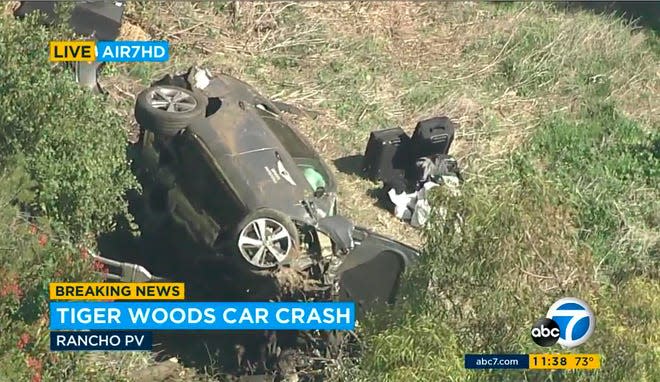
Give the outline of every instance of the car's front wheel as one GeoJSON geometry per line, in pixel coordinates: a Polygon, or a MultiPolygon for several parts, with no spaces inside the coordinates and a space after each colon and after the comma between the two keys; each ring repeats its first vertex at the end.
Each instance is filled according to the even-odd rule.
{"type": "Polygon", "coordinates": [[[262,269],[272,268],[286,261],[295,249],[299,247],[299,235],[296,226],[289,217],[278,211],[270,209],[261,209],[251,214],[237,227],[236,244],[241,255],[252,266],[262,269]]]}

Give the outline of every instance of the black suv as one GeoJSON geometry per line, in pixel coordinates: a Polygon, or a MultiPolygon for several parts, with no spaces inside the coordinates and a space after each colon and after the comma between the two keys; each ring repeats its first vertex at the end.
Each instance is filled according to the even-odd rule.
{"type": "Polygon", "coordinates": [[[186,74],[164,77],[137,96],[135,114],[140,127],[139,154],[133,164],[143,187],[144,209],[147,217],[140,225],[144,234],[168,232],[168,236],[180,238],[190,253],[196,247],[211,255],[239,259],[253,269],[262,270],[295,265],[297,269],[315,268],[329,282],[341,274],[343,284],[353,283],[361,292],[351,293],[368,299],[391,298],[404,266],[419,255],[415,249],[359,227],[337,214],[336,184],[331,171],[311,145],[285,117],[278,107],[247,84],[227,75],[212,76],[205,70],[192,68],[186,74]],[[377,274],[367,275],[358,271],[369,271],[370,265],[377,274]],[[352,278],[348,270],[357,272],[352,278]]]}

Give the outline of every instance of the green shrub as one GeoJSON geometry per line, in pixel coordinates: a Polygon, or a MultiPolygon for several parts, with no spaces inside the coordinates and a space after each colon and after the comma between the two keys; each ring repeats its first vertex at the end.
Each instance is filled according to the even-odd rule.
{"type": "Polygon", "coordinates": [[[425,249],[421,262],[408,277],[400,304],[392,311],[367,321],[363,329],[366,352],[353,379],[389,381],[409,380],[428,381],[477,380],[596,380],[603,381],[628,380],[644,381],[657,380],[658,351],[655,344],[658,333],[658,277],[657,224],[640,218],[657,210],[657,182],[658,176],[657,137],[648,135],[640,126],[618,115],[611,107],[596,104],[577,120],[562,114],[548,116],[528,142],[502,166],[465,184],[461,198],[448,198],[439,189],[433,203],[448,208],[448,216],[462,215],[462,225],[447,224],[436,212],[427,228],[425,249]],[[521,353],[557,351],[562,349],[541,349],[529,339],[529,330],[555,300],[567,296],[581,297],[592,304],[597,317],[597,328],[592,339],[576,351],[603,354],[603,369],[594,373],[532,373],[490,371],[465,371],[460,361],[465,353],[521,353]],[[650,246],[636,243],[632,228],[645,230],[650,246]]]}
{"type": "Polygon", "coordinates": [[[574,381],[657,380],[658,353],[656,347],[658,320],[657,280],[633,275],[617,287],[597,282],[595,257],[588,245],[578,234],[579,217],[572,213],[569,196],[543,171],[535,167],[528,156],[522,154],[488,177],[465,184],[461,198],[447,198],[438,192],[433,204],[448,207],[449,215],[460,214],[465,222],[457,227],[446,223],[436,214],[427,229],[427,244],[420,264],[408,275],[400,302],[392,311],[368,319],[361,330],[365,348],[359,364],[345,380],[377,381],[516,381],[523,380],[574,381]],[[561,373],[518,371],[465,371],[462,362],[465,353],[520,353],[563,352],[560,348],[541,349],[532,342],[529,332],[534,322],[545,314],[552,301],[565,296],[581,297],[591,304],[596,314],[597,328],[591,340],[575,351],[603,354],[603,366],[599,372],[561,373]]]}
{"type": "Polygon", "coordinates": [[[52,281],[86,281],[95,280],[90,262],[83,250],[64,243],[55,230],[51,229],[46,218],[30,221],[13,204],[17,202],[29,202],[33,196],[29,189],[32,183],[21,166],[12,161],[10,169],[0,171],[0,204],[4,206],[0,212],[0,307],[0,381],[60,381],[119,380],[108,373],[90,371],[88,361],[78,355],[49,352],[49,331],[48,284],[52,281]]]}
{"type": "Polygon", "coordinates": [[[76,84],[71,73],[62,71],[62,66],[48,62],[48,41],[58,38],[54,32],[39,26],[34,17],[19,21],[2,17],[0,22],[0,111],[0,155],[5,158],[18,154],[24,155],[28,172],[36,183],[36,197],[32,205],[35,209],[61,223],[74,235],[107,230],[116,214],[126,213],[127,207],[122,197],[127,189],[135,186],[136,182],[130,172],[125,153],[126,143],[125,121],[107,106],[102,97],[93,95],[76,84]]]}

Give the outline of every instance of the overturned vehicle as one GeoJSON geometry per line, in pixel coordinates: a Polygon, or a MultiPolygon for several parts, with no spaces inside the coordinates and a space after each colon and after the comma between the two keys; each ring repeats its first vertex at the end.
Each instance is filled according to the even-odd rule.
{"type": "MultiPolygon", "coordinates": [[[[144,250],[144,257],[131,263],[107,262],[124,268],[124,277],[115,277],[128,281],[153,280],[152,273],[166,279],[186,282],[187,297],[194,299],[233,301],[304,300],[347,300],[356,302],[358,315],[375,305],[391,302],[395,297],[402,272],[420,255],[414,248],[354,224],[338,214],[336,183],[331,171],[306,138],[290,123],[281,109],[287,106],[268,100],[245,83],[227,75],[212,76],[205,70],[191,68],[187,73],[163,78],[137,96],[134,114],[139,125],[139,139],[133,146],[133,169],[143,188],[136,217],[145,242],[152,243],[158,249],[144,250]]],[[[277,356],[279,351],[271,351],[268,356],[277,356]]]]}
{"type": "MultiPolygon", "coordinates": [[[[143,187],[143,201],[140,224],[143,235],[172,240],[168,245],[177,255],[165,277],[184,279],[192,263],[207,271],[210,264],[222,264],[232,269],[232,274],[275,275],[284,268],[300,277],[301,284],[309,290],[331,292],[326,298],[348,299],[365,308],[374,303],[386,303],[394,298],[401,273],[419,254],[415,249],[361,227],[338,215],[336,183],[331,171],[309,142],[284,116],[279,107],[242,81],[226,75],[211,76],[206,70],[191,68],[186,74],[164,77],[138,95],[134,114],[140,127],[140,138],[136,145],[135,171],[143,187]]],[[[249,291],[245,290],[236,298],[251,299],[249,291]]],[[[152,266],[164,259],[155,258],[147,262],[152,266]]]]}

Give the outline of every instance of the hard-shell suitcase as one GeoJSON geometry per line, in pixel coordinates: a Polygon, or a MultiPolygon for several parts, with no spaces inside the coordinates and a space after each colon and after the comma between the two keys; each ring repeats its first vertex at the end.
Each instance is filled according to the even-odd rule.
{"type": "Polygon", "coordinates": [[[381,180],[386,183],[404,179],[409,168],[411,155],[410,147],[410,138],[402,129],[397,127],[375,131],[371,132],[364,156],[364,163],[363,168],[368,178],[374,181],[381,180]]]}
{"type": "Polygon", "coordinates": [[[449,149],[453,141],[455,129],[455,124],[447,117],[436,117],[418,122],[412,137],[411,142],[413,153],[415,159],[426,156],[441,154],[448,154],[449,149]]]}

